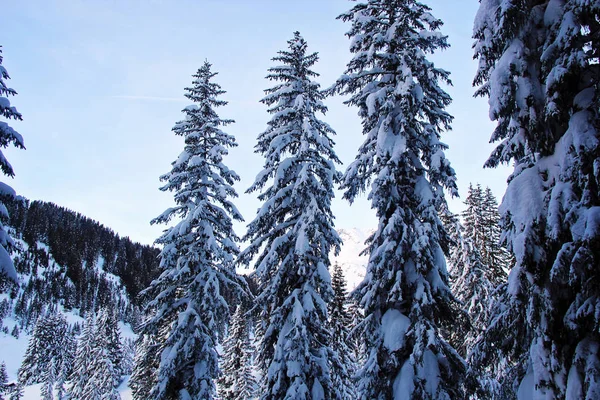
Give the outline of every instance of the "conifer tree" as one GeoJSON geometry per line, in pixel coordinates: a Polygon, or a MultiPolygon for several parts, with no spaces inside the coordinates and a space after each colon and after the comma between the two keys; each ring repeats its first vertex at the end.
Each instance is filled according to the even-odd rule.
{"type": "Polygon", "coordinates": [[[218,356],[215,348],[229,312],[221,291],[240,292],[242,281],[236,277],[233,262],[238,253],[237,238],[232,227],[232,219],[242,221],[242,217],[230,200],[236,193],[232,185],[240,178],[222,162],[230,147],[237,146],[234,137],[222,131],[221,127],[228,125],[234,121],[219,118],[215,109],[228,103],[218,98],[225,93],[218,84],[212,81],[216,73],[211,71],[211,64],[206,61],[194,76],[192,87],[186,88],[186,97],[196,104],[184,108],[185,119],[174,126],[173,131],[185,140],[184,150],[173,164],[171,171],[160,178],[165,184],[160,190],[174,192],[175,204],[151,223],[168,223],[173,217],[179,220],[176,225],[165,230],[155,243],[162,245],[161,262],[162,273],[146,292],[155,298],[147,305],[153,315],[143,328],[144,333],[155,335],[163,328],[169,329],[161,339],[156,383],[147,399],[165,399],[179,396],[183,398],[211,399],[215,397],[215,380],[219,377],[218,356]]]}
{"type": "Polygon", "coordinates": [[[344,399],[350,399],[355,397],[354,388],[352,377],[356,369],[356,360],[354,356],[356,352],[354,341],[350,338],[350,330],[352,327],[353,319],[348,307],[348,294],[346,290],[346,282],[341,266],[336,262],[333,267],[332,282],[332,287],[334,294],[333,299],[329,305],[329,321],[332,332],[332,347],[339,357],[340,361],[339,365],[332,365],[332,375],[333,385],[339,389],[344,399]]]}
{"type": "Polygon", "coordinates": [[[65,339],[68,334],[68,325],[63,315],[53,311],[48,311],[38,319],[34,328],[32,336],[30,340],[21,366],[18,373],[19,381],[25,385],[30,385],[42,382],[45,371],[50,368],[50,363],[53,358],[55,362],[60,363],[65,356],[65,339]]]}
{"type": "Polygon", "coordinates": [[[134,359],[134,368],[129,383],[132,393],[134,399],[149,399],[150,393],[156,382],[156,372],[159,366],[158,359],[159,345],[148,335],[140,335],[137,340],[136,345],[136,349],[134,359]]]}
{"type": "Polygon", "coordinates": [[[116,382],[121,381],[122,369],[121,365],[123,357],[123,353],[121,339],[119,331],[117,317],[114,311],[104,308],[99,312],[96,329],[99,332],[95,335],[103,337],[110,363],[114,372],[114,378],[116,382]]]}
{"type": "Polygon", "coordinates": [[[76,354],[73,364],[73,370],[71,376],[71,386],[68,391],[69,398],[76,399],[82,398],[85,386],[90,379],[90,376],[88,366],[91,360],[92,347],[93,343],[93,338],[95,330],[95,317],[93,314],[89,313],[86,317],[82,332],[78,342],[76,354]]]}
{"type": "Polygon", "coordinates": [[[8,375],[6,370],[6,366],[4,362],[0,363],[0,400],[4,400],[6,395],[8,394],[8,375]]]}
{"type": "Polygon", "coordinates": [[[515,163],[500,207],[507,247],[514,253],[515,263],[509,275],[506,294],[495,309],[493,318],[474,359],[483,366],[507,365],[504,382],[519,398],[570,399],[600,399],[600,360],[598,354],[600,324],[596,310],[600,309],[600,250],[599,208],[600,204],[598,159],[600,155],[599,124],[600,105],[598,59],[600,55],[600,3],[596,1],[567,0],[543,2],[482,0],[475,24],[475,55],[480,61],[474,84],[478,86],[477,94],[489,98],[491,119],[498,121],[491,140],[499,143],[486,163],[489,168],[502,163],[515,163]]]}
{"type": "Polygon", "coordinates": [[[460,319],[449,333],[450,341],[463,357],[467,357],[480,334],[485,328],[490,315],[490,310],[493,299],[492,295],[497,288],[488,278],[488,271],[483,262],[478,248],[471,239],[464,234],[464,228],[457,215],[453,214],[446,208],[441,216],[444,226],[449,235],[451,242],[448,260],[450,277],[450,286],[457,299],[462,303],[462,308],[467,312],[468,322],[464,323],[460,319]]]}
{"type": "Polygon", "coordinates": [[[277,82],[275,86],[265,91],[266,95],[261,101],[268,106],[272,117],[266,130],[259,135],[255,151],[265,157],[264,169],[260,172],[248,192],[260,192],[258,197],[263,203],[244,238],[252,242],[240,257],[242,261],[248,263],[258,254],[255,265],[259,288],[256,302],[265,331],[258,352],[259,362],[264,374],[261,390],[261,399],[333,399],[341,396],[337,388],[333,387],[329,365],[337,360],[337,355],[329,345],[331,336],[327,321],[327,305],[333,297],[328,267],[330,263],[328,256],[331,250],[338,251],[341,241],[334,228],[331,201],[334,196],[333,185],[340,179],[334,164],[340,162],[334,151],[331,136],[335,133],[330,126],[317,118],[317,113],[324,113],[328,110],[322,102],[324,95],[312,79],[319,75],[310,69],[318,60],[318,53],[307,53],[307,43],[297,31],[288,42],[288,50],[280,51],[273,60],[282,64],[269,69],[268,79],[277,82]]]}
{"type": "Polygon", "coordinates": [[[483,193],[482,201],[483,228],[485,232],[486,242],[486,251],[483,260],[494,279],[494,283],[497,285],[506,281],[507,272],[512,267],[513,263],[512,255],[502,246],[502,234],[501,219],[497,201],[490,188],[488,186],[483,193]]]}
{"type": "Polygon", "coordinates": [[[222,376],[219,380],[219,398],[222,400],[248,400],[256,398],[257,384],[254,374],[253,365],[253,350],[250,340],[250,325],[243,307],[239,305],[232,317],[228,335],[223,344],[223,356],[221,364],[222,376]]]}
{"type": "Polygon", "coordinates": [[[13,389],[8,400],[20,400],[22,399],[24,395],[24,391],[23,386],[20,382],[17,382],[13,388],[13,389]]]}
{"type": "Polygon", "coordinates": [[[350,11],[337,17],[352,24],[347,36],[351,38],[350,50],[354,55],[343,74],[330,91],[352,96],[345,103],[358,107],[365,139],[354,162],[346,170],[342,186],[345,191],[344,197],[351,202],[361,193],[367,192],[379,220],[378,229],[368,240],[369,260],[365,279],[354,292],[365,312],[365,318],[361,325],[366,345],[366,360],[359,371],[358,396],[362,399],[416,398],[422,399],[465,398],[463,386],[466,381],[466,363],[441,335],[440,327],[452,324],[456,305],[449,288],[444,255],[449,241],[437,214],[437,209],[445,202],[443,190],[457,194],[454,172],[443,153],[447,146],[440,141],[441,131],[449,129],[452,118],[445,110],[452,98],[439,87],[439,82],[449,83],[449,72],[436,68],[426,55],[448,47],[446,38],[438,31],[443,22],[433,17],[426,5],[414,0],[372,0],[356,4],[350,11]]]}
{"type": "MultiPolygon", "coordinates": [[[[4,202],[7,198],[14,199],[16,195],[14,190],[7,184],[0,182],[0,275],[5,274],[8,278],[16,281],[17,277],[12,260],[9,253],[14,246],[13,241],[4,228],[4,224],[8,219],[8,214],[4,202]]],[[[0,47],[0,115],[8,120],[22,120],[22,116],[10,102],[8,97],[18,94],[15,90],[7,86],[6,80],[10,79],[8,72],[2,65],[3,58],[1,45],[0,47]]],[[[22,136],[17,132],[6,122],[0,120],[0,148],[6,148],[11,144],[18,148],[25,149],[22,136]]],[[[0,149],[0,168],[4,174],[9,177],[14,177],[14,170],[0,149]]]]}
{"type": "Polygon", "coordinates": [[[49,363],[48,367],[44,372],[42,380],[42,384],[41,391],[42,400],[54,400],[54,394],[53,390],[57,374],[57,364],[54,358],[52,358],[49,363]]]}

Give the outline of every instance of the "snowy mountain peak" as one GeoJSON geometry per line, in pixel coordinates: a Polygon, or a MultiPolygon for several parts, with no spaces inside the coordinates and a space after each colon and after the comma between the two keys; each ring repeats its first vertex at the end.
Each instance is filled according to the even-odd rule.
{"type": "Polygon", "coordinates": [[[374,229],[364,230],[357,228],[340,228],[337,231],[343,243],[340,253],[337,256],[331,255],[332,264],[339,263],[342,267],[347,284],[347,289],[350,291],[354,290],[357,286],[364,278],[366,271],[366,267],[368,260],[368,256],[359,254],[366,248],[365,241],[374,231],[374,229]]]}

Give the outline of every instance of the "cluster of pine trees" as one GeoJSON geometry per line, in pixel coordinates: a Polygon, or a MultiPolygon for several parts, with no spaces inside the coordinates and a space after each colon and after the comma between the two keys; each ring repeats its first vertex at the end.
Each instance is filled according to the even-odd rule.
{"type": "MultiPolygon", "coordinates": [[[[491,118],[498,123],[491,140],[499,143],[485,165],[515,164],[499,211],[490,190],[470,186],[464,213],[459,217],[449,212],[444,194],[457,195],[456,176],[444,153],[447,147],[440,139],[453,120],[446,108],[452,100],[441,85],[450,83],[448,72],[435,66],[427,56],[449,46],[441,22],[424,3],[414,0],[370,0],[358,3],[338,18],[350,24],[351,58],[340,78],[327,90],[320,89],[313,67],[319,59],[297,31],[266,76],[273,84],[262,100],[272,117],[254,149],[265,158],[263,168],[247,192],[257,193],[262,205],[241,239],[233,230],[233,220],[243,220],[233,202],[238,175],[224,164],[228,149],[238,144],[224,129],[235,121],[221,118],[215,111],[226,104],[210,63],[204,62],[184,95],[193,102],[172,130],[184,138],[185,148],[162,178],[164,191],[173,191],[175,204],[151,222],[177,222],[160,236],[160,276],[145,289],[147,318],[141,326],[131,385],[135,399],[409,399],[525,398],[600,399],[600,285],[600,122],[600,2],[584,0],[481,0],[474,27],[477,95],[489,98],[491,118]],[[367,244],[367,275],[348,300],[341,271],[330,263],[329,254],[339,251],[341,241],[335,230],[331,204],[337,184],[350,202],[366,192],[379,221],[367,244]],[[324,100],[335,93],[348,96],[346,104],[358,108],[365,139],[355,159],[342,175],[337,166],[332,127],[319,118],[327,111],[324,100]],[[234,270],[237,263],[254,265],[255,292],[234,270]],[[250,244],[241,252],[237,244],[243,240],[250,244]]],[[[113,398],[118,366],[107,345],[97,345],[98,365],[89,374],[96,384],[72,387],[95,398],[113,398]]],[[[0,264],[8,277],[15,274],[3,254],[14,244],[0,226],[0,264]]],[[[48,360],[47,383],[61,374],[61,355],[48,360]]],[[[22,146],[21,138],[2,124],[4,142],[22,146]]],[[[102,324],[101,319],[84,327],[90,342],[102,324]]],[[[0,105],[7,118],[21,118],[4,100],[0,105]]],[[[12,174],[2,159],[3,172],[12,174]]],[[[14,94],[2,83],[3,93],[14,94]]]]}
{"type": "Polygon", "coordinates": [[[489,168],[512,160],[516,166],[499,214],[491,191],[470,187],[462,220],[448,211],[444,193],[457,194],[455,173],[446,159],[441,134],[450,128],[452,117],[445,110],[452,100],[439,84],[450,83],[448,71],[437,68],[426,56],[449,45],[439,30],[442,24],[423,3],[411,0],[372,0],[358,4],[338,18],[350,23],[351,58],[343,75],[325,92],[314,82],[317,53],[308,53],[306,43],[297,32],[286,50],[279,52],[267,78],[275,83],[262,100],[272,117],[254,149],[266,160],[249,192],[256,192],[263,204],[242,239],[251,243],[240,254],[230,220],[242,218],[231,202],[236,175],[222,163],[228,147],[236,146],[234,139],[220,129],[234,121],[219,118],[214,108],[225,105],[208,62],[200,69],[186,95],[195,103],[173,130],[185,138],[186,148],[174,163],[163,190],[173,190],[177,205],[154,221],[167,222],[175,214],[182,220],[160,237],[163,275],[148,290],[155,296],[148,309],[153,316],[144,326],[145,339],[153,344],[136,368],[140,390],[137,398],[216,398],[218,381],[224,398],[299,399],[359,398],[368,399],[499,397],[592,398],[598,397],[598,321],[595,315],[598,242],[598,123],[598,3],[573,0],[537,2],[482,0],[475,25],[475,53],[481,64],[475,79],[478,95],[490,97],[491,117],[499,123],[491,140],[501,142],[486,164],[489,168]],[[349,202],[366,192],[379,219],[377,231],[367,240],[367,276],[352,295],[362,314],[354,333],[346,331],[349,309],[336,303],[328,255],[340,248],[330,207],[334,187],[339,184],[349,202]],[[337,171],[332,128],[316,116],[327,112],[323,100],[332,93],[350,96],[346,103],[359,109],[365,140],[344,175],[337,171]],[[238,307],[229,327],[220,375],[216,345],[222,341],[230,306],[222,292],[251,296],[234,274],[234,259],[254,266],[258,291],[244,315],[238,307]],[[253,358],[248,355],[250,331],[257,348],[253,358]],[[361,345],[350,350],[352,334],[360,337],[361,345]],[[257,319],[253,331],[243,319],[257,319]],[[252,360],[259,373],[247,372],[252,360]]]}

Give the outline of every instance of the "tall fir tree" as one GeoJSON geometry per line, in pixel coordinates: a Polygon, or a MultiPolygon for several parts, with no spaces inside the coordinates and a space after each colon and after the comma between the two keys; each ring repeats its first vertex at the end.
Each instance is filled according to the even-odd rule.
{"type": "Polygon", "coordinates": [[[90,378],[87,366],[91,359],[91,355],[94,331],[95,331],[95,316],[89,312],[86,316],[81,335],[78,340],[76,354],[73,363],[73,369],[70,377],[71,385],[66,393],[70,396],[68,397],[74,399],[82,397],[84,388],[90,378]]]}
{"type": "Polygon", "coordinates": [[[367,240],[369,257],[365,279],[354,292],[364,309],[365,317],[361,325],[366,343],[366,360],[359,371],[358,396],[362,399],[416,398],[423,399],[463,398],[467,367],[464,361],[441,335],[440,327],[452,324],[456,305],[449,287],[444,255],[447,250],[448,239],[436,211],[445,201],[443,189],[457,195],[454,171],[443,154],[447,146],[440,141],[441,132],[449,129],[452,118],[445,110],[452,100],[438,82],[449,83],[449,72],[436,68],[426,55],[448,47],[446,37],[439,32],[442,22],[431,15],[429,7],[415,0],[371,0],[359,3],[338,18],[352,25],[347,35],[351,40],[350,51],[354,54],[345,71],[330,91],[352,96],[345,104],[357,106],[366,138],[355,160],[347,169],[343,181],[344,197],[351,202],[360,194],[367,191],[379,221],[377,231],[367,240]]]}
{"type": "MultiPolygon", "coordinates": [[[[14,246],[14,242],[5,229],[4,226],[8,219],[8,213],[4,202],[8,199],[13,200],[16,196],[15,191],[7,184],[0,182],[0,276],[4,274],[10,279],[17,281],[17,276],[10,253],[14,246]]],[[[10,79],[8,72],[2,65],[3,57],[2,52],[2,48],[0,45],[0,115],[8,120],[22,120],[22,116],[10,102],[9,97],[18,94],[15,90],[7,86],[6,80],[10,79]]],[[[0,148],[6,148],[11,144],[17,148],[25,149],[22,136],[16,131],[6,122],[0,120],[0,148]]],[[[14,177],[14,172],[11,165],[5,157],[2,151],[0,151],[0,168],[4,174],[9,177],[14,177]]]]}
{"type": "Polygon", "coordinates": [[[471,239],[464,234],[464,228],[457,214],[452,214],[445,206],[443,212],[440,216],[445,228],[449,235],[451,241],[448,259],[450,278],[450,286],[457,299],[461,302],[466,314],[466,318],[457,318],[457,322],[448,333],[451,343],[465,359],[469,355],[478,337],[485,328],[490,315],[490,310],[492,302],[492,294],[497,288],[487,277],[487,271],[478,248],[471,239]]]}
{"type": "Polygon", "coordinates": [[[333,299],[329,305],[329,322],[331,327],[332,333],[331,343],[340,360],[340,365],[332,365],[332,378],[334,386],[340,389],[343,399],[350,399],[355,397],[353,377],[356,370],[356,353],[355,342],[350,335],[350,330],[352,329],[353,319],[349,309],[349,304],[345,278],[341,266],[336,262],[333,267],[332,282],[332,287],[334,294],[333,299]]]}
{"type": "Polygon", "coordinates": [[[156,383],[156,374],[159,364],[158,354],[160,350],[159,345],[148,335],[139,335],[136,343],[136,347],[134,359],[134,368],[130,380],[129,385],[132,390],[132,395],[134,399],[145,399],[149,398],[152,389],[156,383]]]}
{"type": "Polygon", "coordinates": [[[207,60],[194,76],[192,87],[186,88],[186,97],[196,104],[184,108],[185,119],[174,126],[173,131],[185,140],[184,150],[173,164],[171,171],[160,178],[167,183],[160,190],[174,192],[175,204],[151,223],[168,223],[173,218],[180,220],[176,225],[165,230],[156,243],[162,245],[161,258],[162,273],[146,291],[155,298],[147,305],[153,316],[143,325],[143,332],[158,337],[160,329],[168,329],[160,339],[161,351],[157,354],[160,360],[155,385],[146,399],[169,399],[178,396],[183,399],[213,399],[216,394],[215,380],[219,377],[218,355],[216,349],[223,322],[228,320],[229,308],[221,292],[235,293],[242,290],[242,281],[236,276],[233,262],[239,251],[236,242],[238,238],[232,229],[232,219],[242,221],[242,217],[230,200],[237,195],[232,185],[240,178],[222,162],[229,148],[236,146],[235,138],[220,129],[234,121],[218,117],[215,109],[228,103],[218,98],[226,92],[212,79],[217,74],[211,71],[211,65],[207,60]]]}
{"type": "Polygon", "coordinates": [[[250,400],[256,398],[257,388],[257,383],[254,374],[254,367],[253,362],[254,350],[251,343],[250,332],[250,325],[245,308],[239,304],[231,319],[231,323],[228,330],[228,335],[223,344],[223,356],[221,362],[222,377],[219,380],[219,398],[222,400],[250,400]]]}
{"type": "Polygon", "coordinates": [[[8,380],[8,376],[5,363],[1,361],[0,366],[0,400],[4,400],[9,393],[8,380]]]}
{"type": "Polygon", "coordinates": [[[259,350],[259,362],[264,374],[261,390],[261,399],[335,399],[341,397],[338,388],[332,386],[330,364],[337,361],[337,356],[329,345],[331,336],[327,321],[327,304],[334,298],[328,268],[330,251],[338,252],[341,241],[334,227],[331,203],[334,193],[334,184],[340,180],[334,164],[340,162],[334,151],[333,128],[317,118],[317,113],[325,113],[327,109],[322,101],[325,96],[313,80],[318,74],[310,69],[318,60],[318,53],[307,53],[307,43],[296,31],[292,40],[288,40],[288,50],[281,51],[272,60],[282,64],[269,69],[268,79],[278,83],[266,91],[266,96],[261,101],[268,106],[272,117],[265,132],[259,135],[255,151],[265,157],[264,169],[260,172],[248,192],[262,191],[257,197],[264,203],[249,226],[245,239],[251,243],[241,256],[241,260],[248,263],[258,254],[255,266],[259,289],[256,301],[264,327],[264,333],[259,350]]]}
{"type": "Polygon", "coordinates": [[[57,365],[56,360],[52,358],[48,366],[44,371],[42,379],[42,385],[40,393],[42,400],[54,400],[54,385],[56,380],[57,374],[57,365]]]}
{"type": "Polygon", "coordinates": [[[66,351],[68,350],[65,345],[68,334],[68,325],[64,316],[53,310],[49,310],[39,318],[35,326],[20,368],[18,374],[19,381],[25,385],[30,385],[42,382],[45,373],[50,367],[51,360],[59,364],[62,362],[63,358],[69,356],[66,351]]]}
{"type": "Polygon", "coordinates": [[[515,163],[501,206],[505,240],[515,258],[504,297],[499,303],[483,341],[478,346],[476,361],[486,366],[506,364],[505,385],[512,387],[512,394],[520,398],[569,399],[600,399],[600,360],[598,355],[600,323],[596,310],[600,309],[600,228],[599,162],[600,156],[599,112],[600,1],[554,0],[550,1],[482,0],[474,27],[475,53],[480,65],[473,84],[478,86],[477,94],[489,98],[491,119],[498,121],[491,140],[499,143],[485,165],[492,168],[502,163],[515,163]]]}
{"type": "Polygon", "coordinates": [[[494,281],[497,285],[506,281],[507,273],[512,267],[514,263],[513,257],[502,244],[502,234],[501,217],[498,208],[498,203],[490,188],[486,187],[482,197],[483,228],[485,232],[486,239],[486,250],[483,260],[491,274],[495,278],[494,281]]]}

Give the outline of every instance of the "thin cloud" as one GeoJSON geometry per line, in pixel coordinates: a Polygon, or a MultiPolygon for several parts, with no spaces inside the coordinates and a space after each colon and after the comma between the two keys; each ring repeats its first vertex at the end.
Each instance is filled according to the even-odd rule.
{"type": "Polygon", "coordinates": [[[154,101],[175,102],[189,102],[189,100],[185,98],[175,97],[167,97],[151,96],[129,95],[116,95],[110,97],[115,98],[133,100],[154,101]]]}

